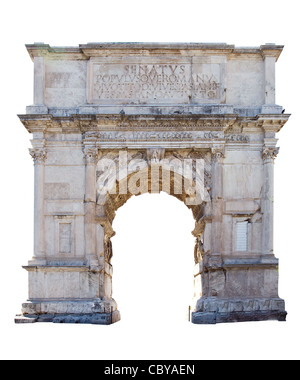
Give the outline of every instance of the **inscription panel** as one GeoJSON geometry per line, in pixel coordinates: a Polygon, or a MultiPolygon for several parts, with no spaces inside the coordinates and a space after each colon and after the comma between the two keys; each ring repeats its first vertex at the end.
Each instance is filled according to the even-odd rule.
{"type": "Polygon", "coordinates": [[[124,63],[118,62],[106,62],[102,60],[100,62],[96,61],[91,61],[89,65],[89,76],[88,85],[89,103],[98,104],[142,104],[187,103],[221,103],[224,93],[224,65],[221,63],[201,61],[193,62],[176,62],[170,60],[171,63],[146,61],[124,63]]]}
{"type": "Polygon", "coordinates": [[[67,254],[71,253],[71,223],[60,223],[59,226],[59,252],[62,253],[67,254]]]}
{"type": "Polygon", "coordinates": [[[56,256],[74,256],[74,216],[60,215],[54,215],[55,229],[55,250],[56,256]]]}

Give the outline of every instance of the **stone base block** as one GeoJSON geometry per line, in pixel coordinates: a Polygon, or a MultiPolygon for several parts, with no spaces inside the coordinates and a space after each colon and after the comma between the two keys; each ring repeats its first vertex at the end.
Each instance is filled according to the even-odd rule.
{"type": "Polygon", "coordinates": [[[287,313],[285,310],[285,305],[283,300],[279,298],[260,298],[254,299],[250,298],[240,299],[219,299],[216,297],[208,297],[206,298],[201,298],[197,303],[196,311],[192,313],[192,323],[197,324],[210,324],[232,322],[255,321],[274,320],[285,321],[287,313]]]}
{"type": "Polygon", "coordinates": [[[120,314],[117,308],[117,306],[114,300],[55,300],[29,301],[22,305],[22,315],[16,316],[15,323],[25,323],[44,322],[63,323],[94,324],[108,325],[120,321],[120,314]]]}
{"type": "Polygon", "coordinates": [[[113,313],[109,313],[79,314],[61,314],[29,315],[22,315],[21,317],[17,316],[15,319],[15,323],[26,323],[43,322],[64,323],[87,324],[109,325],[116,322],[120,320],[120,315],[119,311],[114,311],[113,313]]]}
{"type": "Polygon", "coordinates": [[[29,317],[29,316],[20,315],[16,315],[15,320],[14,320],[16,324],[22,324],[33,323],[37,322],[37,316],[35,315],[29,317]]]}
{"type": "Polygon", "coordinates": [[[286,319],[287,312],[275,311],[257,311],[253,312],[231,312],[227,313],[211,312],[196,312],[192,313],[192,323],[197,324],[211,324],[233,322],[260,321],[270,320],[285,321],[286,319]]]}

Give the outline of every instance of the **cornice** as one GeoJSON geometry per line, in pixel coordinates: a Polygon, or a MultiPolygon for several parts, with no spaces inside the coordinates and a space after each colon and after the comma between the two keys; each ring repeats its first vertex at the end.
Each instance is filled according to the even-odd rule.
{"type": "Polygon", "coordinates": [[[36,43],[32,44],[26,44],[25,46],[33,62],[35,57],[43,57],[48,59],[81,60],[86,60],[89,58],[84,54],[80,48],[76,47],[52,47],[48,44],[40,43],[36,43]]]}
{"type": "Polygon", "coordinates": [[[261,53],[264,58],[267,57],[274,57],[276,61],[277,61],[284,47],[284,45],[268,44],[264,44],[266,45],[261,45],[260,48],[261,53]]]}
{"type": "Polygon", "coordinates": [[[51,127],[53,120],[53,116],[49,114],[42,115],[40,114],[35,115],[25,114],[21,114],[23,115],[18,115],[18,117],[29,133],[42,132],[44,133],[49,127],[51,127]]]}
{"type": "Polygon", "coordinates": [[[27,44],[25,45],[32,60],[36,57],[45,57],[48,59],[65,59],[86,60],[92,57],[121,54],[132,55],[167,54],[185,56],[190,56],[208,54],[220,54],[241,55],[245,54],[265,56],[273,56],[278,59],[283,49],[283,45],[269,44],[262,45],[259,47],[236,47],[235,45],[223,43],[158,43],[126,42],[106,43],[96,42],[94,43],[80,44],[76,47],[57,47],[42,43],[27,44]]]}
{"type": "Polygon", "coordinates": [[[266,132],[272,132],[276,133],[279,132],[288,120],[291,115],[289,114],[259,114],[257,117],[257,122],[260,127],[266,132]]]}
{"type": "Polygon", "coordinates": [[[81,133],[106,130],[111,131],[119,130],[122,131],[129,130],[127,131],[168,130],[192,130],[199,131],[203,130],[216,131],[227,133],[255,132],[259,130],[265,132],[279,132],[289,118],[290,114],[271,114],[273,115],[262,114],[255,117],[240,117],[236,114],[214,115],[209,115],[205,114],[199,115],[131,115],[85,114],[75,114],[71,116],[60,117],[56,117],[50,114],[43,115],[37,114],[28,114],[24,115],[17,115],[29,133],[39,132],[60,133],[81,133]]]}

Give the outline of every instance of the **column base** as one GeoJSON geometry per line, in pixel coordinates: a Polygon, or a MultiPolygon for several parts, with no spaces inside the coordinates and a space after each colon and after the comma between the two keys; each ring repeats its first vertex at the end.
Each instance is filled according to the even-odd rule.
{"type": "Polygon", "coordinates": [[[15,323],[30,323],[41,322],[64,323],[91,324],[109,325],[119,321],[120,319],[120,313],[116,308],[116,303],[112,300],[108,301],[96,300],[92,300],[88,301],[84,300],[44,300],[40,301],[28,301],[22,305],[22,314],[15,317],[15,323]]]}
{"type": "Polygon", "coordinates": [[[209,297],[207,298],[198,300],[197,305],[197,310],[192,313],[191,321],[195,324],[211,324],[233,322],[260,321],[272,320],[285,321],[287,313],[285,310],[284,301],[280,298],[232,299],[218,299],[215,297],[209,297]]]}

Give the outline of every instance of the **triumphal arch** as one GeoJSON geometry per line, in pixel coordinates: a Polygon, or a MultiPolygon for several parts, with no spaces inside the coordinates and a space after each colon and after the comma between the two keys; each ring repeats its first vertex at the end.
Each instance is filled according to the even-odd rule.
{"type": "Polygon", "coordinates": [[[112,296],[112,237],[115,233],[112,226],[117,211],[131,196],[164,191],[185,203],[195,220],[194,230],[195,252],[183,252],[183,258],[194,257],[195,302],[192,312],[192,322],[198,324],[261,320],[286,320],[285,302],[278,296],[278,262],[273,249],[273,187],[274,159],[278,153],[276,133],[283,127],[289,117],[275,101],[275,65],[284,47],[273,44],[239,48],[229,44],[175,43],[90,43],[72,47],[53,47],[43,43],[25,45],[34,64],[34,101],[19,118],[32,137],[30,153],[34,163],[34,254],[25,267],[29,277],[29,296],[15,322],[53,321],[51,322],[110,324],[121,319],[116,303],[112,296]]]}

